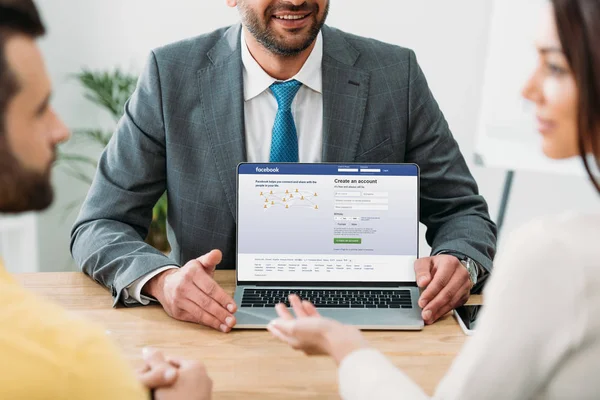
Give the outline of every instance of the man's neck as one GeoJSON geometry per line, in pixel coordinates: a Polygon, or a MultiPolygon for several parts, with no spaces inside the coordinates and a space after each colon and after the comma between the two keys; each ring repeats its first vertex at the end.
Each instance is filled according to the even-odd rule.
{"type": "Polygon", "coordinates": [[[267,74],[275,79],[283,81],[288,80],[298,74],[306,62],[315,46],[316,40],[312,43],[310,47],[297,55],[293,56],[282,56],[274,54],[259,43],[250,32],[244,28],[243,32],[248,49],[251,55],[267,74]]]}

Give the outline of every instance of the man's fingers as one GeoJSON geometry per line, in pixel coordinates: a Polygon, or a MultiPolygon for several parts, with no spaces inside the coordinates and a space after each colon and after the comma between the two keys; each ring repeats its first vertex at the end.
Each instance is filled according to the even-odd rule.
{"type": "Polygon", "coordinates": [[[166,362],[158,364],[146,371],[138,373],[138,379],[146,388],[153,389],[170,386],[177,380],[177,369],[166,362]]]}
{"type": "Polygon", "coordinates": [[[314,305],[310,302],[305,300],[302,303],[304,310],[309,317],[320,317],[320,315],[318,311],[314,305]]]}
{"type": "Polygon", "coordinates": [[[294,318],[287,307],[282,303],[278,303],[275,307],[277,313],[280,318],[286,320],[293,320],[294,318]]]}
{"type": "Polygon", "coordinates": [[[417,281],[418,286],[421,288],[427,287],[431,281],[431,274],[432,260],[429,256],[428,258],[419,259],[415,262],[414,266],[415,270],[415,274],[417,281]]]}
{"type": "Polygon", "coordinates": [[[169,357],[171,356],[167,357],[166,358],[167,362],[169,362],[169,364],[176,368],[180,368],[181,366],[180,359],[175,357],[169,357]]]}
{"type": "Polygon", "coordinates": [[[212,251],[198,258],[197,259],[205,270],[209,275],[213,276],[217,265],[221,263],[222,259],[222,252],[219,250],[212,250],[212,251]]]}
{"type": "Polygon", "coordinates": [[[436,274],[432,278],[431,282],[423,292],[420,298],[419,302],[419,306],[424,309],[440,292],[450,281],[452,277],[455,270],[454,266],[448,266],[445,268],[438,267],[436,274]]]}
{"type": "Polygon", "coordinates": [[[456,308],[465,305],[468,301],[470,297],[471,291],[473,286],[470,281],[469,284],[465,286],[465,291],[462,296],[458,300],[454,302],[454,308],[456,308]]]}
{"type": "Polygon", "coordinates": [[[145,362],[145,367],[138,372],[138,379],[148,388],[152,389],[160,387],[170,386],[176,380],[177,374],[177,370],[167,362],[162,352],[146,347],[142,349],[142,355],[145,362]]]}
{"type": "Polygon", "coordinates": [[[161,368],[153,369],[144,373],[138,373],[138,379],[145,387],[149,389],[153,389],[171,386],[175,381],[177,377],[177,370],[172,367],[168,368],[161,368]]]}
{"type": "Polygon", "coordinates": [[[188,294],[187,292],[187,297],[203,310],[207,311],[214,316],[218,318],[220,322],[232,328],[235,324],[235,317],[213,299],[205,293],[200,290],[193,284],[193,288],[188,294]]]}
{"type": "Polygon", "coordinates": [[[199,318],[201,324],[207,326],[213,327],[213,328],[222,332],[227,333],[231,331],[232,327],[222,323],[213,315],[208,312],[204,310],[200,315],[199,318]]]}
{"type": "Polygon", "coordinates": [[[290,303],[297,317],[300,318],[307,317],[308,315],[306,311],[304,309],[301,299],[296,295],[293,294],[289,296],[290,303]]]}
{"type": "Polygon", "coordinates": [[[142,366],[142,367],[137,370],[136,371],[137,375],[150,371],[151,367],[147,363],[142,366]]]}
{"type": "Polygon", "coordinates": [[[176,318],[180,320],[191,322],[203,325],[226,333],[230,331],[232,328],[222,323],[213,315],[207,311],[202,309],[189,299],[186,299],[181,301],[180,308],[177,312],[176,318]]]}
{"type": "Polygon", "coordinates": [[[440,309],[438,309],[436,314],[434,315],[429,319],[424,321],[426,325],[430,325],[434,323],[440,318],[444,315],[451,311],[453,309],[452,305],[448,304],[446,304],[440,309]]]}
{"type": "Polygon", "coordinates": [[[451,305],[457,294],[460,298],[463,294],[463,289],[470,281],[469,275],[465,268],[461,268],[456,270],[447,285],[436,295],[434,299],[428,302],[423,312],[424,320],[426,315],[436,316],[439,310],[440,309],[447,304],[451,305]]]}
{"type": "Polygon", "coordinates": [[[462,297],[458,296],[450,303],[440,308],[430,321],[428,324],[434,323],[441,318],[447,314],[447,313],[463,304],[468,300],[469,295],[462,295],[462,297]]]}
{"type": "Polygon", "coordinates": [[[454,296],[450,301],[439,308],[435,311],[431,313],[431,317],[426,320],[424,319],[427,324],[431,324],[435,322],[452,310],[464,304],[468,300],[470,292],[471,286],[472,286],[470,280],[468,282],[464,283],[454,296]]]}
{"type": "Polygon", "coordinates": [[[146,363],[147,364],[151,364],[157,362],[164,362],[165,360],[164,354],[160,351],[149,347],[144,347],[142,350],[142,354],[143,358],[146,363]]]}
{"type": "Polygon", "coordinates": [[[197,287],[231,313],[235,312],[237,308],[234,301],[218,284],[207,272],[200,268],[196,270],[193,276],[193,282],[197,287]]]}

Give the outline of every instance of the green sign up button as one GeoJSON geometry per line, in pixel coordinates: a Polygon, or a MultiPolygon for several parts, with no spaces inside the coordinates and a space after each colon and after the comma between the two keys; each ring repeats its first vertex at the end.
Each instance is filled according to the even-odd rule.
{"type": "Polygon", "coordinates": [[[361,244],[362,242],[361,238],[334,238],[334,244],[361,244]]]}

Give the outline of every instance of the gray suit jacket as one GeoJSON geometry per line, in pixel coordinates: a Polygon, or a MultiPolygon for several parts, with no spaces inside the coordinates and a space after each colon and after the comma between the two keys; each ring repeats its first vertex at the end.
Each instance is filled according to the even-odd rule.
{"type": "MultiPolygon", "coordinates": [[[[246,160],[240,24],[154,50],[112,139],[101,157],[95,179],[72,232],[71,250],[74,258],[85,273],[111,290],[116,304],[123,289],[145,274],[169,264],[182,265],[216,247],[224,253],[222,268],[236,268],[236,165],[246,160]],[[151,220],[153,205],[166,189],[168,196],[168,236],[172,250],[170,259],[144,243],[151,220]]],[[[348,34],[329,27],[324,27],[323,86],[324,109],[323,138],[323,160],[328,162],[417,163],[421,170],[421,221],[428,227],[427,238],[435,253],[445,250],[457,251],[469,256],[490,271],[495,251],[496,227],[489,217],[487,207],[432,94],[411,50],[348,34]]]]}

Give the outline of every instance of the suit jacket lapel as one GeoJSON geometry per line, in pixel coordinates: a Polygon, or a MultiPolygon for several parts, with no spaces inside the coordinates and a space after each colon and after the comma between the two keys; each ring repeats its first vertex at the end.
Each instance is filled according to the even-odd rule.
{"type": "Polygon", "coordinates": [[[204,120],[220,179],[222,183],[227,202],[236,221],[236,171],[238,163],[246,161],[244,113],[242,64],[240,46],[241,25],[237,25],[230,28],[223,37],[207,54],[214,65],[198,71],[198,76],[204,120]]]}
{"type": "MultiPolygon", "coordinates": [[[[213,65],[198,71],[198,78],[204,121],[227,202],[236,221],[236,165],[247,160],[245,139],[242,62],[241,57],[241,24],[230,28],[223,37],[207,54],[213,65]]],[[[368,72],[354,66],[360,54],[334,29],[323,26],[324,51],[322,68],[324,112],[323,131],[323,160],[329,162],[351,162],[355,160],[357,150],[368,98],[370,76],[368,72]]]]}
{"type": "Polygon", "coordinates": [[[323,128],[323,160],[327,162],[353,162],[355,159],[366,108],[369,89],[370,73],[354,66],[360,54],[357,50],[348,43],[337,30],[324,26],[322,31],[323,35],[324,50],[322,70],[323,80],[324,119],[323,128]]]}

